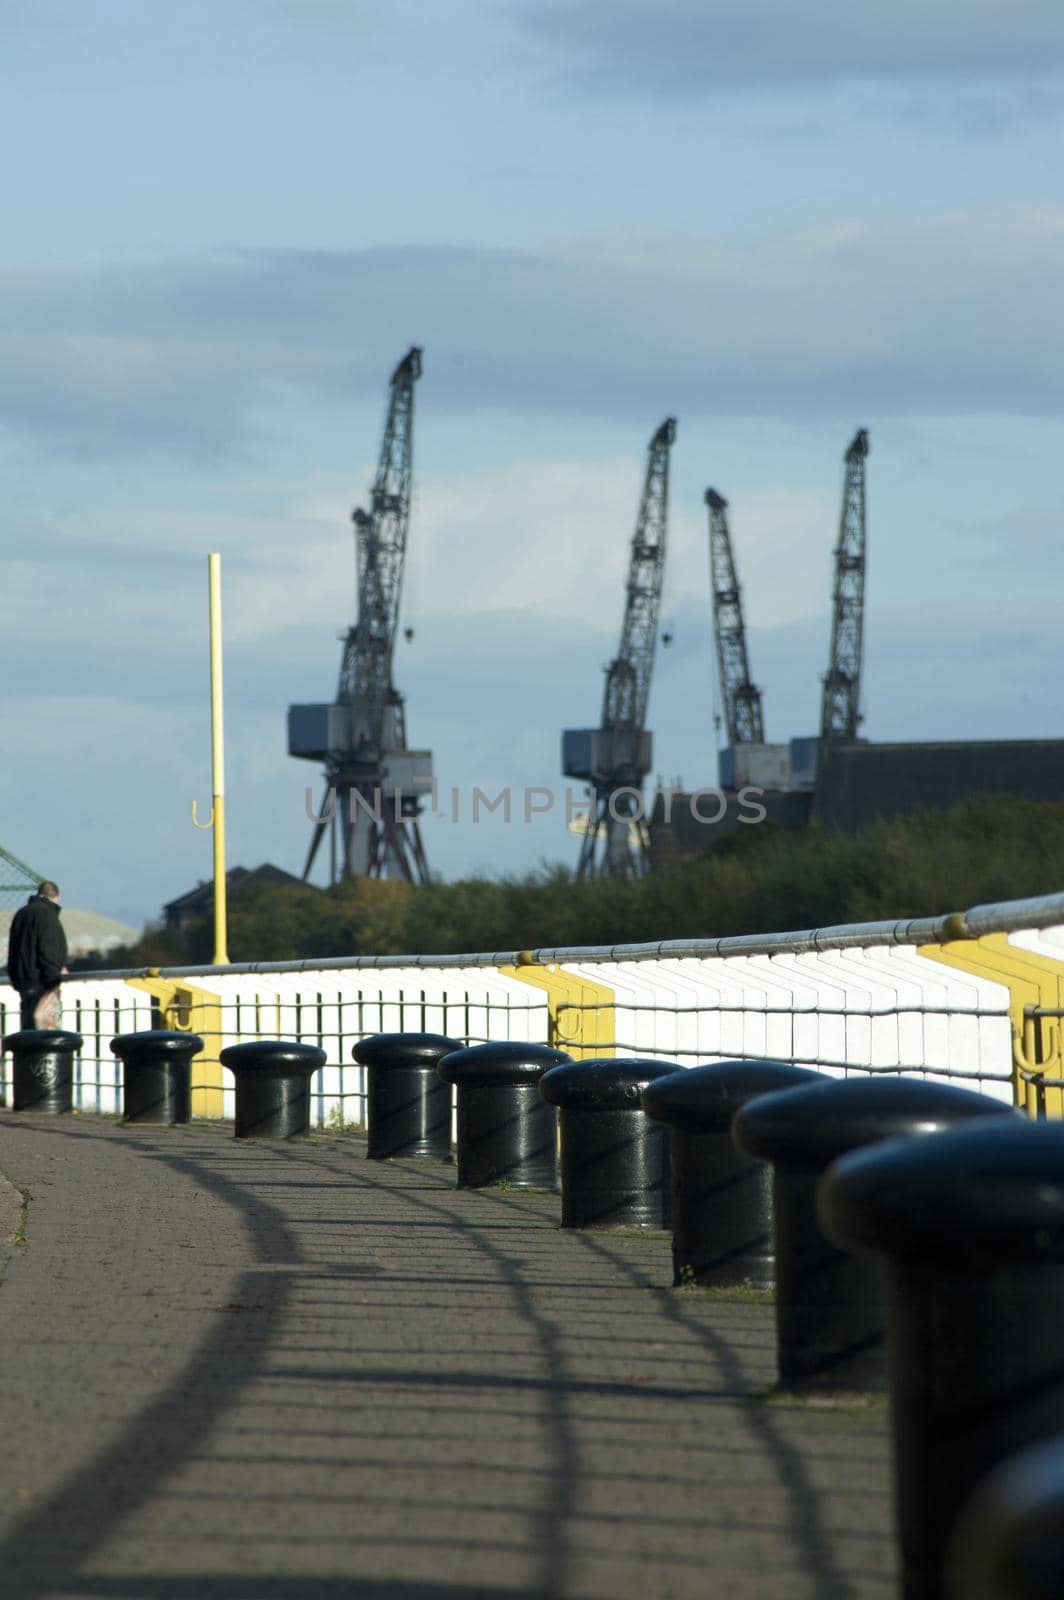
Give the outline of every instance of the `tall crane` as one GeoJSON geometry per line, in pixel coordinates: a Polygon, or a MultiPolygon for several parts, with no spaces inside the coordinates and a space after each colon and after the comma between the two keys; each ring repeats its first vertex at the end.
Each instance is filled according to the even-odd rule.
{"type": "Polygon", "coordinates": [[[607,668],[600,728],[564,731],[561,761],[565,775],[590,783],[592,796],[577,869],[578,878],[597,876],[632,877],[647,870],[649,837],[642,801],[642,783],[651,766],[651,734],[644,728],[653,667],[666,547],[669,457],[677,426],[674,418],[666,418],[649,442],[643,490],[631,547],[624,616],[618,652],[607,668]]]}
{"type": "Polygon", "coordinates": [[[725,730],[728,745],[764,743],[761,691],[751,682],[739,583],[737,579],[726,513],[728,503],[714,488],[707,488],[704,499],[708,508],[713,612],[725,730]]]}
{"type": "Polygon", "coordinates": [[[861,719],[860,684],[862,661],[866,547],[865,491],[865,463],[869,450],[868,431],[860,428],[844,454],[845,473],[839,538],[835,553],[834,605],[829,666],[823,684],[820,738],[823,743],[856,740],[861,719]]]}
{"type": "Polygon", "coordinates": [[[419,829],[421,802],[432,781],[431,753],[407,750],[403,699],[393,683],[393,659],[409,524],[412,475],[414,387],[422,372],[421,348],[412,347],[393,372],[383,437],[368,509],[357,508],[352,515],[356,538],[358,605],[357,621],[346,633],[336,701],[328,705],[294,705],[288,713],[289,754],[325,763],[326,789],[314,828],[302,877],[307,878],[327,830],[331,839],[330,882],[340,877],[398,877],[410,882],[428,882],[429,874],[419,829]]]}

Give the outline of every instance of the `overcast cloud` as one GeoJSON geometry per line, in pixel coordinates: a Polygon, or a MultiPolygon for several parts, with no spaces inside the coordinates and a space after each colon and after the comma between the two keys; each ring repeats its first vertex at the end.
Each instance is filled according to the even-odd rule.
{"type": "Polygon", "coordinates": [[[14,436],[85,457],[161,453],[217,460],[247,449],[286,395],[337,404],[379,393],[383,376],[413,336],[430,350],[432,381],[440,405],[461,415],[494,408],[600,418],[644,418],[650,405],[686,415],[839,413],[874,396],[880,413],[916,408],[926,415],[988,411],[1043,412],[1060,406],[1064,377],[1064,326],[1058,314],[1064,207],[1028,206],[1006,210],[835,223],[739,240],[631,229],[548,243],[536,252],[458,249],[243,253],[228,258],[107,270],[0,274],[10,331],[0,337],[0,421],[14,436]]]}
{"type": "Polygon", "coordinates": [[[522,0],[520,14],[525,28],[551,50],[559,70],[600,88],[693,97],[764,87],[876,81],[1004,82],[1043,79],[1064,73],[1064,10],[1053,0],[895,0],[890,4],[856,4],[851,0],[579,0],[522,0]]]}
{"type": "MultiPolygon", "coordinates": [[[[627,556],[648,438],[666,414],[677,415],[662,623],[673,642],[658,652],[650,710],[658,772],[701,784],[716,777],[705,485],[726,494],[769,737],[813,732],[826,659],[842,453],[858,424],[870,428],[866,731],[872,739],[1053,736],[1059,723],[1064,326],[1059,312],[1064,196],[1059,147],[1064,10],[1035,0],[928,0],[870,7],[825,0],[402,0],[190,0],[178,7],[123,0],[1,0],[0,137],[9,152],[0,258],[0,446],[5,582],[0,647],[0,844],[62,882],[69,901],[140,920],[210,870],[210,837],[191,828],[190,803],[209,792],[204,556],[222,552],[232,860],[300,868],[309,830],[302,794],[321,774],[285,753],[285,706],[334,694],[343,632],[355,617],[352,511],[372,481],[390,370],[413,341],[426,348],[417,406],[413,514],[396,667],[412,741],[431,748],[444,785],[559,783],[559,732],[595,721],[620,624],[627,556]]],[[[576,856],[563,822],[548,816],[533,828],[425,822],[430,861],[443,874],[576,856]]]]}

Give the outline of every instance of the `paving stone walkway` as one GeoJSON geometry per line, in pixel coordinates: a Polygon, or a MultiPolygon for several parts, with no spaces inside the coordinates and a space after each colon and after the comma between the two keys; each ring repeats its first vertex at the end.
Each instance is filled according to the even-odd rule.
{"type": "Polygon", "coordinates": [[[667,1236],[562,1233],[555,1195],[454,1191],[453,1168],[415,1161],[369,1162],[358,1136],[332,1135],[288,1143],[236,1141],[221,1124],[147,1131],[88,1116],[51,1118],[0,1113],[0,1171],[30,1198],[0,1193],[0,1239],[0,1284],[0,1590],[12,1600],[700,1600],[888,1600],[895,1592],[886,1420],[882,1405],[818,1407],[773,1399],[772,1307],[754,1299],[672,1288],[667,1236]]]}

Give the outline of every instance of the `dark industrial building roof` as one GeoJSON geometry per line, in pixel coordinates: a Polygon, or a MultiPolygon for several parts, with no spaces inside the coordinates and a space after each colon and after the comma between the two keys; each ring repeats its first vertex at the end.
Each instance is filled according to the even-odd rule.
{"type": "Polygon", "coordinates": [[[924,809],[940,811],[978,793],[1012,794],[1034,801],[1064,801],[1064,740],[999,740],[913,743],[862,743],[821,745],[813,815],[825,825],[852,833],[875,820],[924,809]]]}
{"type": "MultiPolygon", "coordinates": [[[[978,794],[1012,795],[1034,801],[1064,801],[1064,740],[994,740],[909,743],[831,742],[820,746],[814,791],[775,789],[739,791],[751,797],[758,792],[768,822],[787,829],[800,829],[811,819],[844,833],[856,832],[879,818],[886,819],[924,809],[941,811],[978,794]]],[[[751,824],[752,804],[725,790],[725,805],[715,807],[708,791],[706,799],[691,808],[688,794],[673,794],[668,822],[659,796],[651,820],[652,855],[656,866],[700,852],[751,824]],[[718,809],[723,811],[718,821],[710,821],[718,809]]]]}
{"type": "MultiPolygon", "coordinates": [[[[214,902],[214,887],[212,881],[201,881],[197,886],[163,906],[165,924],[168,929],[180,930],[190,921],[211,915],[214,902]]],[[[226,872],[227,895],[231,901],[252,888],[262,885],[291,885],[302,886],[302,880],[269,863],[264,863],[254,869],[246,869],[237,865],[226,872]]]]}

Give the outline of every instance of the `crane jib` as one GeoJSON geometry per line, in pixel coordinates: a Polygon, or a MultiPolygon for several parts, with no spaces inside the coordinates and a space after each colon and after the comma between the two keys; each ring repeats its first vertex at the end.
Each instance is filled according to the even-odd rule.
{"type": "Polygon", "coordinates": [[[867,429],[859,429],[844,455],[844,485],[838,544],[836,548],[832,631],[828,671],[824,680],[820,734],[822,741],[841,741],[857,739],[861,720],[860,693],[863,648],[866,542],[865,463],[870,449],[867,429]]]}
{"type": "Polygon", "coordinates": [[[714,623],[723,716],[728,745],[764,743],[761,691],[751,682],[741,598],[726,514],[728,501],[711,487],[705,491],[705,502],[709,510],[710,557],[714,623]]]}

